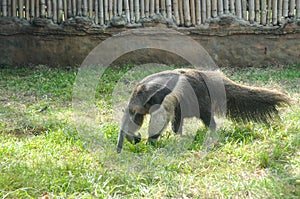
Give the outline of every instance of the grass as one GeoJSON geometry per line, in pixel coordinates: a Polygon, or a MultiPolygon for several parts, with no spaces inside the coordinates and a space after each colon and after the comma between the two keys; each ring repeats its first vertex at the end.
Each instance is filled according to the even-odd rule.
{"type": "Polygon", "coordinates": [[[42,66],[35,66],[24,68],[2,67],[0,73],[0,198],[38,198],[45,194],[53,198],[300,198],[300,96],[299,91],[300,65],[284,67],[247,68],[237,69],[223,68],[223,72],[233,80],[246,84],[274,88],[288,94],[294,100],[291,106],[280,111],[281,120],[272,121],[270,125],[253,123],[239,124],[226,120],[224,126],[219,130],[221,142],[204,157],[201,150],[206,131],[202,124],[187,130],[197,132],[193,138],[174,136],[169,129],[155,145],[140,143],[135,146],[125,142],[122,154],[116,154],[116,146],[119,124],[114,118],[114,110],[124,98],[116,99],[120,96],[128,95],[129,90],[121,84],[132,87],[135,80],[148,74],[127,73],[128,70],[133,71],[133,66],[118,68],[111,68],[105,72],[96,90],[95,104],[98,113],[94,119],[95,126],[91,125],[83,131],[78,130],[78,121],[73,120],[72,94],[78,69],[53,69],[42,66]],[[118,94],[118,90],[125,91],[118,94]]]}

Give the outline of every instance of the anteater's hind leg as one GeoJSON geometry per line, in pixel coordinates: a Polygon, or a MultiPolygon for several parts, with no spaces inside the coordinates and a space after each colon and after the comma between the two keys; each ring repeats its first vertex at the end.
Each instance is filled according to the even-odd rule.
{"type": "Polygon", "coordinates": [[[210,113],[212,112],[201,112],[200,115],[200,119],[201,119],[207,128],[208,126],[213,133],[216,129],[216,124],[215,120],[213,116],[214,115],[210,113]]]}
{"type": "Polygon", "coordinates": [[[204,140],[202,148],[205,150],[208,150],[212,148],[217,144],[218,140],[218,136],[216,130],[216,124],[215,120],[213,116],[210,112],[206,112],[206,113],[201,112],[201,116],[200,117],[204,123],[207,128],[208,126],[210,130],[208,131],[204,140]]]}

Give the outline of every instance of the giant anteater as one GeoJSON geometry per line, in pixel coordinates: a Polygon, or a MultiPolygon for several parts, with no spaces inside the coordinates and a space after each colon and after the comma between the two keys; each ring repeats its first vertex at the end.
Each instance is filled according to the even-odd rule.
{"type": "Polygon", "coordinates": [[[189,117],[195,117],[200,118],[207,127],[214,131],[216,127],[213,115],[220,113],[234,120],[265,122],[269,121],[272,117],[278,113],[277,106],[290,103],[287,96],[279,92],[261,88],[245,86],[232,81],[217,71],[201,71],[194,69],[175,69],[177,70],[166,71],[154,74],[147,77],[137,84],[132,94],[124,113],[118,139],[117,152],[121,152],[125,136],[131,142],[137,143],[142,138],[140,134],[136,135],[135,132],[141,127],[145,114],[151,114],[148,130],[149,140],[156,140],[167,125],[170,120],[172,124],[172,130],[176,133],[182,134],[182,129],[183,119],[189,117]]]}

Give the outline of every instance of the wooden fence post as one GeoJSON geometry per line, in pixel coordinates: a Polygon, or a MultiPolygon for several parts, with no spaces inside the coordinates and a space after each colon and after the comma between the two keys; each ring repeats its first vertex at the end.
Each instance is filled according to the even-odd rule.
{"type": "Polygon", "coordinates": [[[241,0],[236,0],[236,13],[238,17],[238,18],[242,18],[243,16],[242,15],[242,11],[241,0]]]}
{"type": "Polygon", "coordinates": [[[277,25],[278,21],[276,20],[278,19],[277,12],[278,8],[277,7],[277,0],[273,0],[272,9],[272,23],[273,25],[277,25]]]}
{"type": "Polygon", "coordinates": [[[300,17],[300,0],[297,0],[296,5],[296,16],[298,20],[300,17]]]}
{"type": "Polygon", "coordinates": [[[180,23],[179,12],[178,8],[179,10],[178,5],[178,0],[173,0],[173,6],[175,21],[176,25],[179,25],[180,23]]]}
{"type": "Polygon", "coordinates": [[[202,7],[202,13],[201,20],[202,18],[202,23],[206,23],[205,22],[207,18],[206,13],[206,1],[204,0],[202,0],[201,9],[202,7]]]}
{"type": "Polygon", "coordinates": [[[184,0],[183,4],[184,10],[184,17],[185,15],[184,20],[185,18],[184,23],[184,24],[189,27],[191,25],[190,10],[189,1],[185,0],[184,0]]]}
{"type": "Polygon", "coordinates": [[[212,3],[211,0],[207,0],[206,3],[206,18],[208,19],[212,17],[212,13],[211,4],[212,3]]]}
{"type": "Polygon", "coordinates": [[[218,0],[218,14],[219,16],[223,14],[224,13],[223,8],[223,0],[218,0]]]}
{"type": "MultiPolygon", "coordinates": [[[[23,2],[24,4],[23,0],[19,0],[18,3],[19,1],[18,8],[18,16],[21,20],[24,16],[23,15],[23,2]]],[[[42,0],[44,1],[46,0],[42,0]]]]}
{"type": "Polygon", "coordinates": [[[212,9],[211,10],[211,16],[214,18],[218,16],[217,11],[217,0],[212,0],[211,3],[211,8],[208,6],[208,9],[212,9]]]}
{"type": "Polygon", "coordinates": [[[196,0],[196,24],[199,25],[201,24],[201,4],[200,0],[196,0]]]}
{"type": "Polygon", "coordinates": [[[290,0],[289,8],[289,12],[288,16],[290,17],[294,17],[295,13],[295,0],[290,0]]]}
{"type": "Polygon", "coordinates": [[[224,0],[223,5],[224,9],[224,13],[227,14],[229,13],[229,4],[228,0],[224,0]]]}
{"type": "Polygon", "coordinates": [[[255,0],[255,20],[258,24],[259,23],[261,22],[260,13],[261,10],[260,5],[260,0],[255,0]]]}
{"type": "Polygon", "coordinates": [[[139,22],[140,18],[140,7],[139,0],[135,0],[135,22],[139,22]]]}

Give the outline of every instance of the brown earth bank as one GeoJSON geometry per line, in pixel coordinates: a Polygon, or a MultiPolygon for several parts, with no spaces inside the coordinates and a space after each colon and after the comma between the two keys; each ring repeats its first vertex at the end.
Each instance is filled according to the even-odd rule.
{"type": "MultiPolygon", "coordinates": [[[[63,66],[80,66],[86,57],[90,54],[92,50],[102,42],[113,36],[128,30],[139,30],[143,31],[147,28],[160,28],[166,32],[173,30],[183,34],[192,39],[203,47],[218,66],[230,66],[234,67],[253,66],[282,65],[288,65],[300,63],[300,20],[292,19],[287,19],[286,22],[278,26],[262,26],[244,21],[231,16],[224,16],[208,20],[206,24],[196,27],[191,27],[187,28],[175,26],[172,22],[157,17],[152,20],[145,20],[138,24],[132,25],[128,25],[119,19],[111,22],[111,25],[105,27],[96,25],[89,18],[77,17],[69,19],[60,25],[54,24],[48,19],[37,18],[30,22],[21,19],[10,17],[0,17],[0,65],[7,65],[24,66],[32,64],[43,64],[54,67],[63,66]]],[[[160,49],[148,48],[145,46],[133,51],[125,53],[114,60],[112,64],[117,65],[132,63],[136,64],[157,63],[176,65],[184,65],[190,62],[173,52],[170,52],[160,49]]],[[[126,45],[120,43],[114,47],[126,49],[126,45]]],[[[183,46],[174,46],[180,50],[183,46]]],[[[158,43],[160,38],[157,34],[158,43]]]]}

